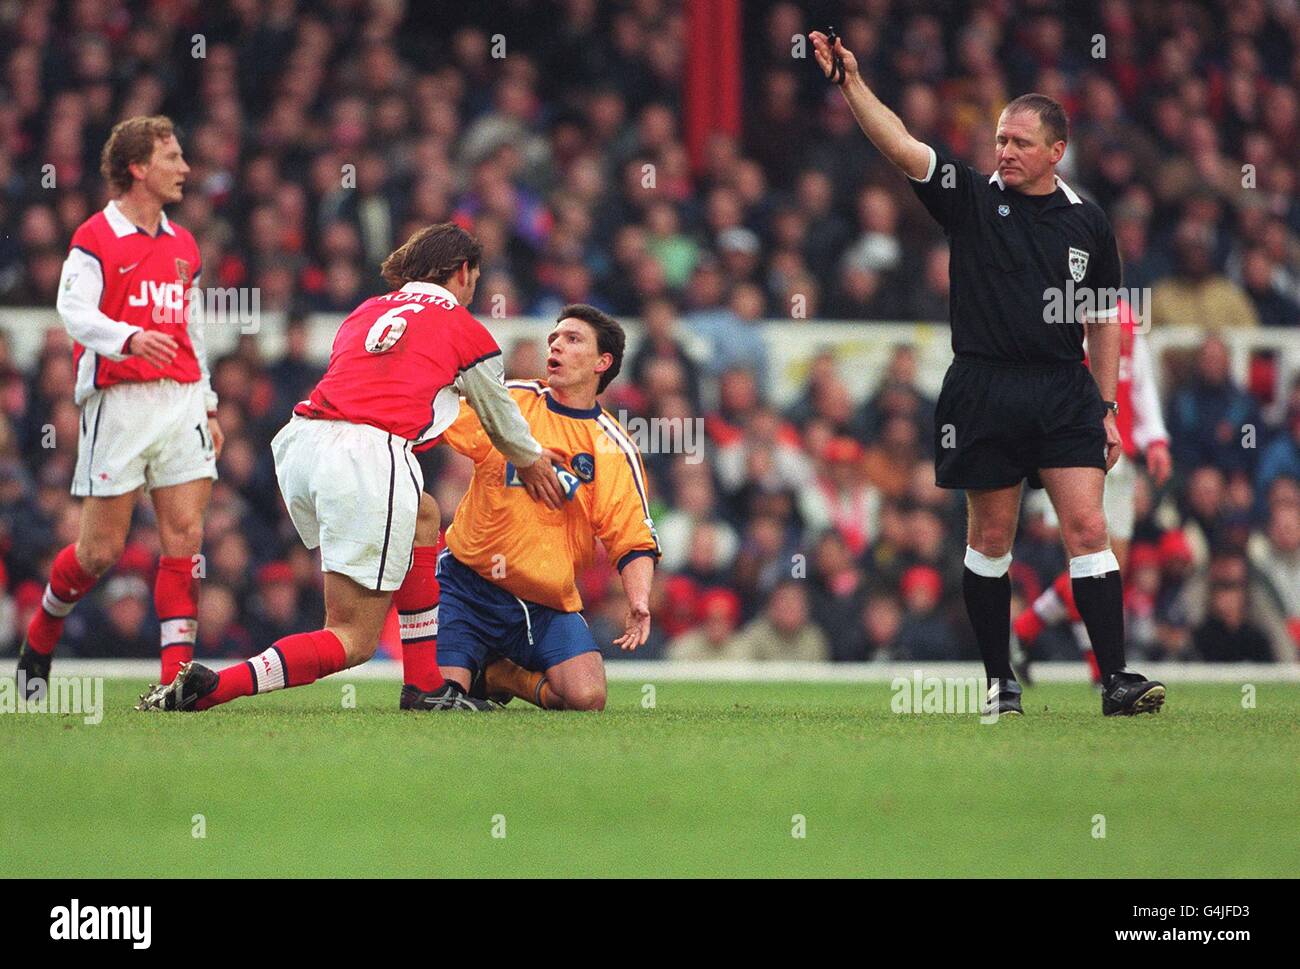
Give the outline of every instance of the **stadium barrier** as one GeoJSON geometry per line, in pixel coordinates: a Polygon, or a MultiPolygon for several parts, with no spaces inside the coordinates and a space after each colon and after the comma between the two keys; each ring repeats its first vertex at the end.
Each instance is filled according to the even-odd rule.
{"type": "MultiPolygon", "coordinates": [[[[767,347],[770,367],[768,394],[778,408],[792,404],[802,392],[813,357],[826,348],[835,352],[840,374],[852,396],[859,401],[873,392],[896,344],[910,343],[917,351],[917,381],[922,392],[936,397],[952,356],[947,323],[767,320],[757,324],[767,347]]],[[[1300,372],[1300,328],[1217,331],[1231,351],[1234,378],[1245,387],[1252,378],[1252,360],[1261,352],[1273,354],[1273,399],[1285,399],[1287,386],[1300,372]]],[[[252,328],[238,316],[210,322],[205,333],[212,359],[233,350],[242,332],[255,336],[263,359],[271,363],[284,352],[285,314],[269,312],[260,315],[252,328]]],[[[27,371],[37,359],[47,329],[61,325],[53,308],[0,308],[0,328],[7,333],[17,365],[27,371]]],[[[1157,358],[1166,365],[1160,375],[1162,391],[1168,386],[1171,364],[1180,352],[1192,352],[1206,340],[1207,331],[1199,326],[1153,328],[1149,336],[1157,358]]],[[[549,317],[484,319],[507,354],[517,340],[534,340],[540,349],[554,321],[549,317]]],[[[336,330],[344,317],[340,314],[315,314],[309,317],[309,354],[322,364],[327,360],[336,330]]],[[[683,321],[677,332],[688,353],[707,369],[709,362],[708,344],[683,321]]],[[[633,354],[642,334],[639,320],[623,320],[628,334],[627,357],[633,354]]]]}

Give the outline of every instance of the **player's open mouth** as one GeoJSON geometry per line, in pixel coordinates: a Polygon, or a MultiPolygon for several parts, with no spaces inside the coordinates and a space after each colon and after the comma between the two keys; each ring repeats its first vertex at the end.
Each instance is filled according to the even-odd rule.
{"type": "Polygon", "coordinates": [[[554,358],[549,358],[547,362],[547,370],[553,372],[559,369],[560,365],[559,361],[554,358]]]}

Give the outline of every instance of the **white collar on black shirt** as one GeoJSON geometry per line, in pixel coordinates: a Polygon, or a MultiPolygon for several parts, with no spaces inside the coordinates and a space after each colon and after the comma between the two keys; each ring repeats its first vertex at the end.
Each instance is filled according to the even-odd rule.
{"type": "MultiPolygon", "coordinates": [[[[103,211],[110,226],[119,239],[141,230],[120,209],[117,200],[109,200],[103,211]]],[[[175,236],[175,231],[171,226],[165,212],[160,212],[160,229],[170,235],[175,236]]]]}
{"type": "MultiPolygon", "coordinates": [[[[1071,204],[1082,204],[1081,198],[1062,180],[1058,176],[1054,176],[1056,186],[1062,190],[1071,204]]],[[[997,184],[1000,190],[1005,191],[1006,187],[1001,178],[999,173],[995,172],[989,178],[989,183],[997,184]]]]}
{"type": "Polygon", "coordinates": [[[437,284],[427,282],[411,281],[401,287],[401,292],[418,293],[439,296],[449,300],[454,304],[459,305],[454,295],[443,287],[437,284]]]}

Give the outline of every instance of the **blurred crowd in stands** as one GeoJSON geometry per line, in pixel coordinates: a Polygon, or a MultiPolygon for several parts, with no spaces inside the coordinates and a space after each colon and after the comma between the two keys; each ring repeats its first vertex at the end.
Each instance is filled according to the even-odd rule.
{"type": "MultiPolygon", "coordinates": [[[[537,314],[539,338],[561,304],[582,301],[643,322],[645,336],[602,403],[644,418],[704,419],[703,455],[646,454],[663,557],[655,584],[654,635],[636,657],[912,660],[977,658],[959,598],[965,515],[961,497],[933,485],[932,403],[918,388],[915,352],[900,345],[868,400],[852,398],[829,351],[816,357],[799,400],[782,410],[769,399],[771,359],[754,321],[786,318],[794,339],[803,320],[946,320],[946,243],[897,173],[871,148],[811,60],[792,57],[792,37],[833,17],[876,89],[916,134],[992,171],[993,127],[1002,103],[1035,89],[1064,103],[1074,123],[1063,177],[1109,212],[1125,263],[1126,285],[1152,288],[1152,325],[1219,328],[1300,326],[1300,4],[1281,2],[972,2],[936,14],[928,4],[871,0],[840,5],[745,3],[745,131],[714,134],[694,168],[680,131],[684,20],[679,3],[659,0],[466,3],[436,19],[391,2],[33,0],[0,9],[0,306],[52,306],[70,233],[105,201],[97,154],[116,119],[163,112],[177,120],[191,173],[184,201],[169,213],[200,241],[206,286],[256,287],[262,311],[288,313],[286,353],[267,360],[255,335],[211,365],[227,440],[206,529],[197,656],[247,656],[284,634],[321,625],[318,562],[299,545],[280,503],[267,443],[322,368],[307,352],[310,313],[344,313],[382,288],[377,264],[418,225],[454,218],[475,232],[485,252],[475,311],[482,319],[537,314]]],[[[1142,481],[1127,587],[1130,637],[1140,658],[1295,661],[1300,644],[1300,381],[1284,383],[1274,357],[1256,357],[1247,380],[1234,380],[1224,345],[1212,336],[1163,374],[1176,477],[1160,491],[1142,481]]],[[[77,536],[78,506],[68,492],[78,433],[69,342],[52,330],[35,367],[22,370],[0,337],[0,648],[12,646],[39,596],[52,553],[77,536]]],[[[64,656],[154,656],[158,646],[150,595],[159,542],[146,502],[122,562],[66,624],[64,656]]],[[[1020,602],[1030,601],[1066,564],[1056,531],[1027,511],[1012,572],[1020,602]]],[[[622,624],[622,591],[605,565],[582,577],[588,617],[606,644],[622,624]]],[[[427,481],[449,520],[470,473],[465,461],[439,447],[425,456],[427,481]]],[[[510,376],[541,375],[540,341],[506,346],[510,376]]],[[[1056,659],[1079,655],[1064,632],[1042,648],[1056,659]]]]}

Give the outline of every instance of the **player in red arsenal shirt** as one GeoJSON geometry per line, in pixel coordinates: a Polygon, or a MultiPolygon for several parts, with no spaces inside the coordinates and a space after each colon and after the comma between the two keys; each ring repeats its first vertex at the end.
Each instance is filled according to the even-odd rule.
{"type": "Polygon", "coordinates": [[[402,708],[424,710],[491,709],[441,677],[436,659],[438,589],[434,556],[440,523],[437,503],[423,491],[423,477],[412,451],[432,446],[458,415],[462,394],[474,408],[494,446],[515,466],[528,493],[560,515],[564,496],[551,462],[561,458],[538,444],[505,385],[502,353],[492,336],[465,308],[475,292],[481,254],[479,244],[461,228],[447,222],[418,231],[385,261],[382,274],[397,290],[365,301],[345,319],[336,335],[327,372],[272,443],[279,485],[291,519],[307,548],[320,548],[325,581],[326,628],[281,638],[258,656],[218,672],[196,663],[185,664],[171,684],[151,688],[141,699],[139,709],[204,710],[235,698],[303,684],[367,661],[374,653],[391,601],[398,609],[404,666],[402,708]]]}
{"type": "Polygon", "coordinates": [[[102,151],[101,172],[117,196],[76,230],[62,273],[56,309],[74,342],[75,402],[81,407],[80,436],[72,493],[83,498],[79,538],[56,554],[41,605],[31,621],[21,647],[18,669],[30,697],[47,683],[52,656],[66,616],[122,554],[140,487],[150,493],[157,517],[162,552],[155,587],[155,606],[161,622],[162,680],[171,681],[181,663],[191,659],[197,628],[195,566],[202,539],[202,525],[223,440],[207,370],[202,321],[187,298],[203,271],[193,235],[167,219],[162,207],[181,201],[187,167],[169,118],[157,116],[131,118],[116,125],[102,151]]]}

